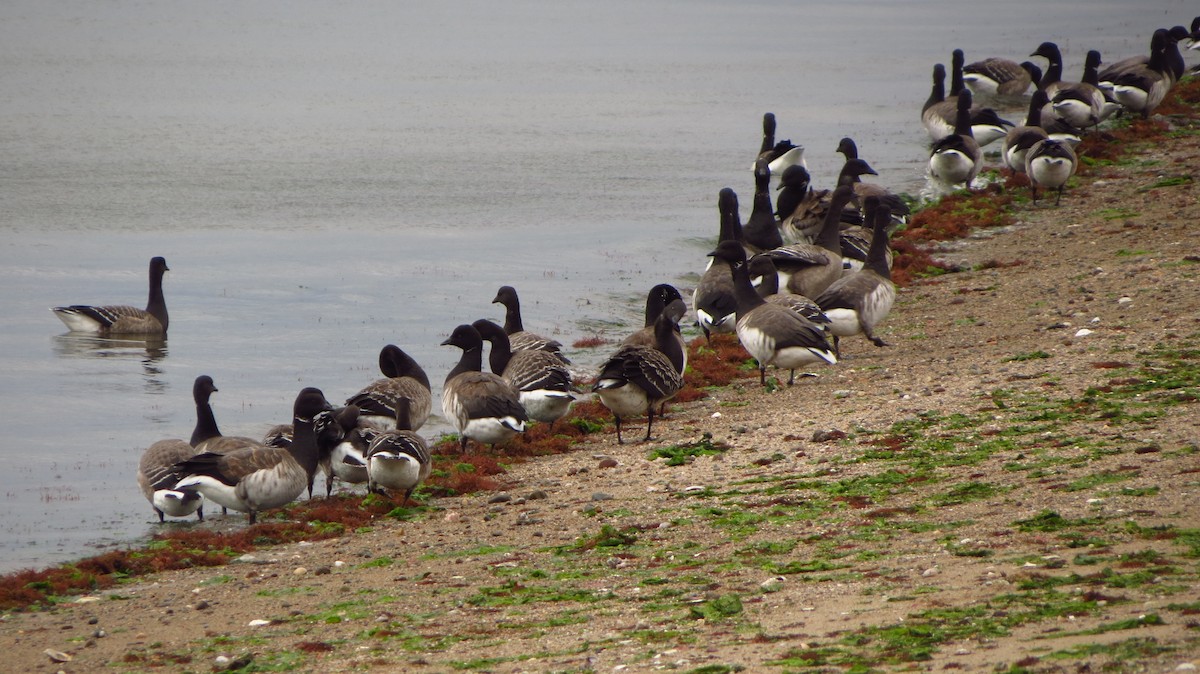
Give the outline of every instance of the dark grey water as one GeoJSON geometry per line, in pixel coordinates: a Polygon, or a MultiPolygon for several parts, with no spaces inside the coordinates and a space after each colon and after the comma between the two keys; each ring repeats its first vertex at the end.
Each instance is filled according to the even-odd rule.
{"type": "MultiPolygon", "coordinates": [[[[728,2],[262,2],[150,3],[6,2],[0,5],[0,293],[0,396],[7,428],[0,443],[0,571],[42,566],[140,540],[158,527],[132,479],[141,450],[158,439],[189,436],[194,420],[189,388],[199,373],[216,379],[215,413],[226,434],[256,435],[288,417],[297,390],[316,385],[338,401],[377,376],[376,355],[383,344],[396,342],[422,362],[437,387],[457,353],[439,344],[456,324],[500,314],[490,301],[499,285],[512,284],[521,292],[527,327],[570,341],[596,334],[619,336],[639,320],[644,290],[664,280],[687,288],[716,232],[716,192],[732,185],[748,208],[763,111],[777,113],[781,136],[806,145],[815,183],[830,184],[840,166],[836,141],[848,134],[893,190],[920,192],[927,154],[918,116],[933,65],[961,46],[970,60],[996,54],[1022,59],[1044,39],[1059,41],[1072,74],[1088,48],[1119,56],[1143,52],[1154,27],[1190,22],[1194,7],[1177,0],[979,3],[943,1],[866,3],[728,2]],[[173,324],[166,344],[122,343],[69,336],[47,308],[63,303],[145,303],[147,260],[163,254],[171,267],[164,286],[173,324]]],[[[602,350],[574,354],[587,367],[605,355],[602,350]]],[[[447,428],[435,419],[427,435],[447,428]]]]}

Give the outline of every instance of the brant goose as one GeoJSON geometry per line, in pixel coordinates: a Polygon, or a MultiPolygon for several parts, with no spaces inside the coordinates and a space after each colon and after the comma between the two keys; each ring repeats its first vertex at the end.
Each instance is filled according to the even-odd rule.
{"type": "Polygon", "coordinates": [[[1146,64],[1132,67],[1113,78],[1113,95],[1120,104],[1132,112],[1140,113],[1143,118],[1148,118],[1162,101],[1173,86],[1176,79],[1166,57],[1171,40],[1166,36],[1166,32],[1161,29],[1155,32],[1155,39],[1151,56],[1146,64]]]}
{"type": "Polygon", "coordinates": [[[464,324],[456,327],[449,338],[442,342],[442,346],[449,345],[462,349],[460,360],[445,378],[442,397],[443,414],[456,426],[460,435],[460,449],[465,452],[469,438],[479,443],[494,446],[524,432],[528,415],[521,403],[517,392],[498,375],[482,371],[482,337],[474,327],[464,324]]]}
{"type": "Polygon", "coordinates": [[[930,154],[929,164],[931,177],[948,187],[961,184],[968,189],[982,167],[982,151],[972,135],[969,113],[971,98],[969,91],[964,91],[957,99],[956,131],[935,143],[930,154]]]}
{"type": "Polygon", "coordinates": [[[257,440],[241,436],[223,436],[218,427],[210,403],[211,394],[218,391],[211,376],[201,375],[194,380],[193,389],[193,398],[195,403],[197,421],[189,441],[196,453],[212,452],[217,453],[224,453],[249,446],[259,446],[265,444],[257,440]]]}
{"type": "Polygon", "coordinates": [[[572,375],[560,359],[547,352],[534,350],[512,351],[508,337],[500,326],[486,319],[478,319],[472,325],[484,340],[490,342],[489,366],[492,372],[498,375],[517,392],[520,402],[530,419],[552,424],[566,414],[575,398],[572,392],[572,375]]]}
{"type": "Polygon", "coordinates": [[[60,306],[50,309],[73,332],[95,333],[102,336],[117,335],[166,336],[169,318],[162,290],[162,277],[169,269],[163,257],[153,257],[149,266],[149,298],[145,310],[124,305],[89,306],[85,305],[60,306]]]}
{"type": "Polygon", "coordinates": [[[1036,205],[1038,197],[1038,186],[1057,190],[1055,205],[1059,205],[1066,182],[1076,172],[1078,160],[1075,153],[1069,144],[1051,139],[1036,142],[1028,151],[1025,158],[1025,171],[1029,175],[1033,200],[1036,205]]]}
{"type": "MultiPolygon", "coordinates": [[[[682,300],[674,300],[660,314],[654,324],[655,343],[653,347],[635,344],[624,344],[601,366],[599,375],[593,389],[603,405],[613,412],[619,444],[623,444],[622,429],[622,417],[647,416],[647,431],[643,441],[650,441],[655,409],[674,397],[683,386],[684,351],[676,337],[678,328],[675,317],[687,312],[682,300]]],[[[740,243],[731,240],[722,243],[745,253],[740,243]]]]}
{"type": "Polygon", "coordinates": [[[561,359],[563,363],[569,365],[570,361],[561,353],[562,344],[555,340],[524,330],[517,291],[511,286],[502,286],[491,303],[501,303],[506,310],[504,329],[509,338],[511,347],[514,351],[527,350],[540,350],[549,352],[561,359]]]}
{"type": "Polygon", "coordinates": [[[260,511],[285,505],[299,496],[311,483],[319,462],[316,430],[313,422],[320,412],[333,409],[320,390],[309,387],[299,393],[294,404],[293,439],[287,448],[259,446],[247,447],[224,454],[208,452],[199,454],[176,464],[176,472],[186,476],[175,485],[175,489],[194,489],[224,507],[248,514],[249,524],[255,524],[260,511]]]}
{"type": "Polygon", "coordinates": [[[182,490],[174,489],[179,477],[174,468],[177,463],[192,457],[195,452],[189,443],[181,439],[169,439],[156,442],[146,449],[140,460],[137,475],[138,485],[158,516],[160,523],[165,521],[165,516],[185,517],[195,512],[199,520],[203,521],[203,496],[195,490],[188,489],[182,490]]]}
{"type": "Polygon", "coordinates": [[[873,234],[866,261],[862,269],[838,280],[823,293],[814,299],[831,322],[829,328],[834,337],[835,355],[840,358],[839,341],[841,337],[863,334],[877,346],[887,346],[885,342],[873,334],[874,327],[888,315],[896,296],[886,255],[888,244],[887,226],[891,218],[886,206],[881,206],[877,199],[869,197],[865,205],[869,217],[873,222],[873,234]]]}
{"type": "Polygon", "coordinates": [[[1032,83],[1032,63],[1027,61],[1019,63],[1012,60],[998,57],[991,57],[968,64],[963,67],[963,82],[976,98],[981,95],[1004,96],[1022,96],[1032,83]]]}
{"type": "MultiPolygon", "coordinates": [[[[831,202],[825,213],[824,223],[814,244],[796,243],[776,248],[768,252],[779,274],[779,287],[796,294],[814,297],[842,275],[843,264],[839,234],[839,224],[842,212],[853,196],[852,184],[837,186],[832,195],[831,202]]],[[[723,259],[717,255],[713,259],[723,259]]]]}
{"type": "Polygon", "coordinates": [[[765,371],[768,364],[791,370],[788,385],[794,384],[795,369],[809,363],[818,362],[837,363],[836,359],[821,328],[790,309],[768,303],[759,296],[751,282],[744,249],[730,242],[721,242],[711,255],[729,264],[734,281],[737,304],[736,332],[743,347],[757,362],[760,374],[760,384],[766,386],[765,371]]]}
{"type": "MultiPolygon", "coordinates": [[[[727,267],[714,261],[703,274],[693,293],[692,306],[699,326],[708,341],[713,333],[730,333],[734,331],[734,314],[736,307],[727,267]]],[[[736,214],[738,209],[737,194],[731,189],[727,187],[719,191],[718,206],[720,217],[720,230],[718,241],[730,240],[742,247],[741,236],[736,214]]]]}
{"type": "Polygon", "coordinates": [[[406,401],[400,404],[401,412],[396,429],[377,433],[371,441],[365,453],[368,492],[384,494],[383,489],[398,491],[404,494],[402,505],[407,505],[412,492],[430,475],[432,468],[431,457],[425,441],[421,436],[408,428],[403,408],[408,406],[406,401]]]}
{"type": "MultiPolygon", "coordinates": [[[[671,305],[675,310],[682,306],[686,314],[686,306],[682,305],[682,297],[678,290],[670,284],[658,284],[651,288],[647,295],[645,306],[644,321],[644,327],[628,336],[622,341],[622,345],[636,345],[656,347],[655,326],[658,317],[671,305]],[[676,300],[680,300],[680,304],[674,304],[676,300]]],[[[678,343],[683,356],[683,369],[686,369],[687,359],[687,352],[686,343],[678,328],[679,321],[683,318],[683,314],[670,316],[675,325],[675,339],[678,343]]]]}
{"type": "Polygon", "coordinates": [[[1025,123],[1010,130],[1004,140],[1002,156],[1006,166],[1016,173],[1025,173],[1025,157],[1029,148],[1036,143],[1049,137],[1047,131],[1041,127],[1042,109],[1049,101],[1045,91],[1039,87],[1034,92],[1031,98],[1025,123]]]}
{"type": "Polygon", "coordinates": [[[755,189],[751,214],[742,229],[743,243],[751,252],[763,252],[783,245],[779,222],[775,216],[769,187],[771,171],[766,161],[761,159],[756,162],[754,170],[755,182],[755,189]]]}
{"type": "Polygon", "coordinates": [[[815,302],[805,296],[793,293],[780,293],[778,272],[769,254],[757,254],[749,259],[748,268],[752,283],[760,297],[769,303],[776,304],[795,311],[807,319],[819,325],[830,322],[815,302]]]}
{"type": "Polygon", "coordinates": [[[431,411],[431,387],[426,373],[414,359],[397,346],[390,344],[382,348],[378,361],[380,370],[384,377],[373,382],[347,399],[346,404],[358,406],[360,413],[360,419],[383,430],[396,428],[396,407],[401,399],[408,401],[411,418],[412,430],[418,430],[424,425],[431,411]]]}
{"type": "Polygon", "coordinates": [[[752,170],[757,170],[757,165],[759,161],[765,162],[773,173],[780,173],[789,166],[796,164],[804,165],[804,148],[795,144],[788,140],[775,141],[776,125],[776,119],[773,113],[768,112],[763,115],[763,139],[752,170]]]}
{"type": "MultiPolygon", "coordinates": [[[[963,53],[961,49],[955,49],[952,54],[952,81],[949,94],[944,95],[945,68],[940,64],[936,64],[933,71],[933,84],[930,95],[922,106],[922,122],[932,141],[937,141],[956,132],[957,97],[964,92],[969,93],[963,82],[963,53]]],[[[985,145],[1003,136],[1013,124],[1003,119],[991,108],[968,106],[973,133],[980,145],[985,145]]]]}

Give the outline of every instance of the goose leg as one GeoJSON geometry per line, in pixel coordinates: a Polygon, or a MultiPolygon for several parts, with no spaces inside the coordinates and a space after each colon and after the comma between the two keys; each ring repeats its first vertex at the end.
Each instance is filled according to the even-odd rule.
{"type": "Polygon", "coordinates": [[[653,405],[651,405],[648,410],[647,419],[648,417],[647,426],[647,431],[645,437],[643,438],[643,442],[648,442],[651,438],[651,432],[654,415],[653,405]]]}
{"type": "Polygon", "coordinates": [[[791,368],[789,376],[788,385],[788,386],[792,386],[794,383],[795,370],[791,368]]]}
{"type": "Polygon", "coordinates": [[[618,444],[623,444],[623,441],[621,433],[621,419],[619,415],[614,414],[615,423],[617,432],[618,444]]]}
{"type": "Polygon", "coordinates": [[[201,506],[197,509],[197,513],[198,521],[202,521],[204,520],[203,511],[203,506],[201,506]]]}

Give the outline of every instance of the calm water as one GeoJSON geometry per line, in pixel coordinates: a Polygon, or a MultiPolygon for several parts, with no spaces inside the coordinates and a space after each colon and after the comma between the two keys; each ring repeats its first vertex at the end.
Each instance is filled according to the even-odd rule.
{"type": "MultiPolygon", "coordinates": [[[[619,336],[639,320],[644,290],[666,280],[689,290],[717,228],[716,193],[727,184],[739,191],[747,214],[752,187],[749,165],[760,141],[762,112],[777,113],[780,136],[806,145],[815,183],[829,185],[840,166],[836,141],[848,134],[893,190],[920,191],[927,154],[918,115],[933,64],[963,46],[969,61],[993,54],[1022,59],[1044,39],[1059,41],[1072,76],[1090,47],[1116,57],[1143,52],[1154,27],[1190,22],[1193,7],[1182,1],[1011,2],[999,10],[968,2],[653,2],[261,3],[9,2],[0,5],[0,284],[0,398],[8,428],[0,442],[0,572],[48,565],[143,539],[158,527],[132,478],[142,449],[160,438],[189,436],[194,418],[190,384],[199,373],[215,377],[214,411],[225,433],[255,435],[288,418],[296,391],[316,385],[337,402],[375,378],[379,347],[394,342],[418,358],[438,386],[459,352],[438,345],[456,324],[501,314],[489,301],[502,283],[519,288],[527,326],[569,342],[591,334],[619,336]],[[145,303],[148,259],[166,256],[170,339],[162,346],[71,337],[47,309],[60,303],[145,303]],[[1039,17],[1035,28],[1020,18],[1027,9],[1039,17]]],[[[585,368],[606,354],[575,353],[585,368]]],[[[439,418],[424,429],[429,436],[447,428],[439,418]]]]}

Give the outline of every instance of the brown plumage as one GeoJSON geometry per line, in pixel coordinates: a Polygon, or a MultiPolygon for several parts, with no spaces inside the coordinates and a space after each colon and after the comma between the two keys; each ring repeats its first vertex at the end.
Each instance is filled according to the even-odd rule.
{"type": "Polygon", "coordinates": [[[468,439],[473,439],[482,444],[497,445],[524,431],[529,416],[521,404],[517,391],[499,375],[482,371],[482,337],[473,326],[464,324],[457,327],[442,345],[451,345],[462,349],[460,360],[446,377],[442,397],[443,415],[454,423],[460,435],[460,449],[465,452],[468,439]]]}
{"type": "Polygon", "coordinates": [[[203,520],[203,498],[198,492],[190,490],[175,490],[179,478],[174,465],[193,456],[195,452],[189,443],[181,439],[159,440],[144,451],[140,460],[136,478],[141,491],[151,504],[161,523],[165,521],[165,516],[182,517],[194,512],[199,520],[203,520]]]}
{"type": "Polygon", "coordinates": [[[377,426],[383,430],[396,428],[396,409],[398,401],[403,399],[408,401],[411,416],[412,430],[418,430],[424,425],[430,413],[432,401],[430,382],[425,372],[414,359],[397,346],[390,344],[382,348],[378,361],[380,370],[384,377],[371,383],[347,399],[346,404],[359,407],[361,421],[377,426]]]}
{"type": "Polygon", "coordinates": [[[479,319],[472,324],[483,339],[491,344],[489,363],[492,372],[501,376],[517,393],[520,401],[530,419],[551,424],[566,414],[575,398],[572,392],[573,381],[571,373],[558,357],[550,353],[538,350],[512,351],[508,337],[500,326],[485,319],[479,319]]]}
{"type": "Polygon", "coordinates": [[[823,293],[814,299],[830,321],[829,330],[833,334],[835,354],[840,358],[839,338],[862,333],[877,346],[888,346],[885,342],[873,334],[874,327],[887,316],[895,300],[895,291],[886,257],[887,241],[887,225],[890,219],[890,214],[885,206],[880,206],[877,199],[869,198],[866,203],[866,210],[874,225],[873,239],[863,269],[848,275],[833,284],[823,293]]]}
{"type": "Polygon", "coordinates": [[[991,57],[968,64],[963,67],[963,78],[965,86],[975,95],[1021,96],[1026,92],[1032,81],[1031,73],[1027,66],[1032,64],[1024,64],[1000,57],[991,57]]]}
{"type": "Polygon", "coordinates": [[[88,332],[104,336],[115,335],[124,335],[150,337],[166,337],[169,319],[162,290],[162,277],[169,269],[163,257],[155,257],[150,260],[149,273],[149,298],[145,309],[124,305],[110,305],[100,306],[78,305],[54,307],[52,311],[72,332],[88,332]]]}
{"type": "Polygon", "coordinates": [[[506,310],[504,329],[509,338],[512,351],[529,350],[540,350],[549,352],[554,354],[562,360],[565,365],[571,363],[561,351],[563,345],[555,340],[524,330],[519,298],[514,287],[505,285],[500,288],[492,302],[502,304],[506,310]]]}
{"type": "Polygon", "coordinates": [[[748,270],[757,292],[766,302],[787,308],[798,313],[805,318],[819,325],[830,322],[814,301],[802,295],[791,293],[780,293],[778,273],[770,256],[766,254],[760,254],[752,257],[748,263],[748,270]]]}
{"type": "Polygon", "coordinates": [[[853,196],[852,185],[841,185],[834,192],[830,204],[825,213],[825,220],[814,244],[796,243],[781,247],[768,252],[780,276],[779,287],[789,292],[813,298],[842,275],[842,257],[838,231],[842,212],[853,196]]]}

